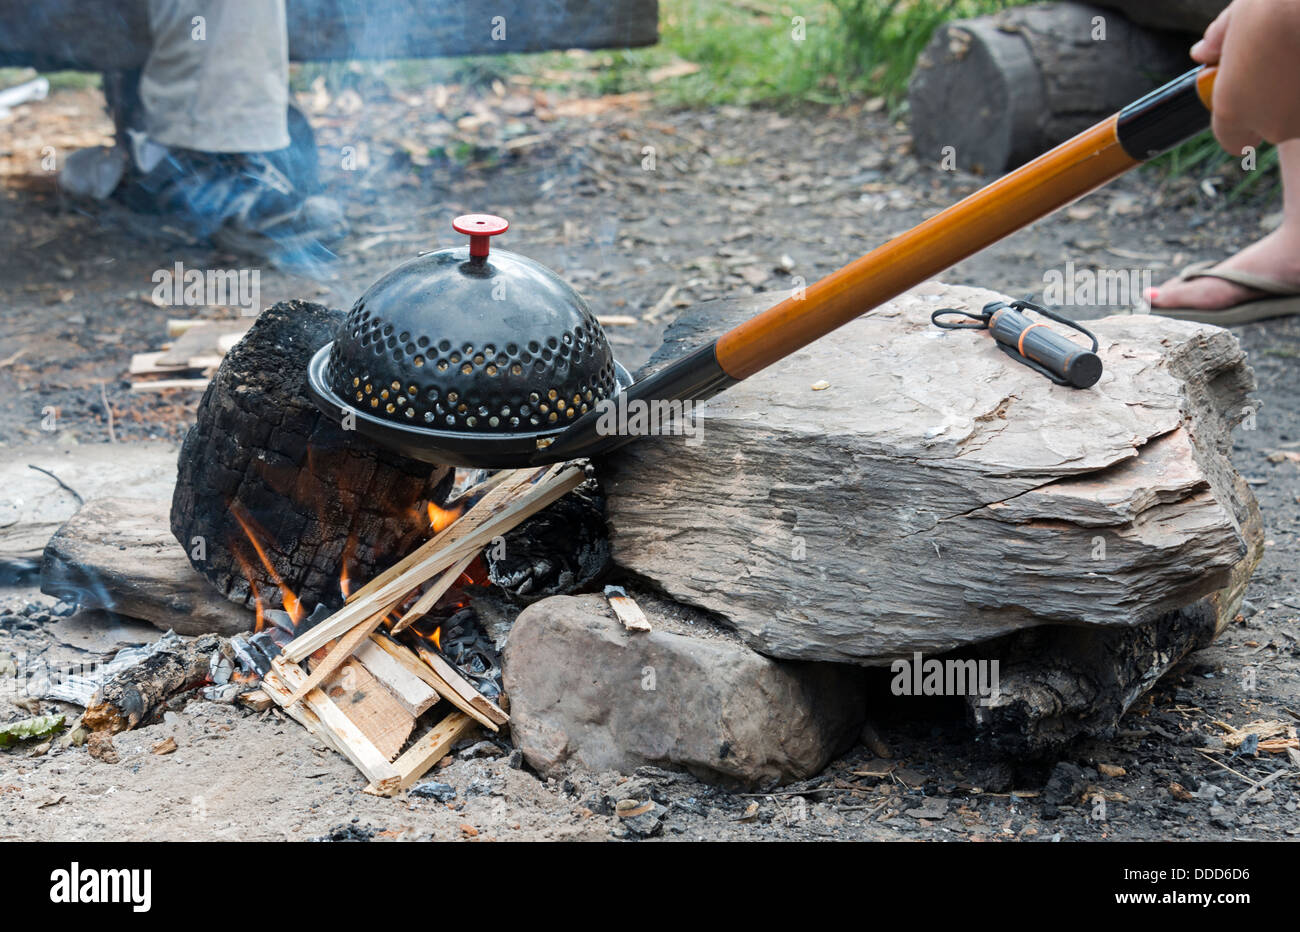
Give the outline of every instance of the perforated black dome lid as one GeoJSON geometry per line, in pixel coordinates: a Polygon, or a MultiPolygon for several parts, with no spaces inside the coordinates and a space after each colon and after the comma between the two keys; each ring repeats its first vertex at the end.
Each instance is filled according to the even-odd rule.
{"type": "Polygon", "coordinates": [[[553,272],[531,259],[497,248],[488,255],[487,237],[506,230],[506,221],[486,215],[471,215],[455,220],[455,229],[472,234],[470,246],[443,249],[405,262],[375,282],[349,312],[334,341],[319,351],[308,376],[319,406],[337,418],[352,409],[362,432],[419,456],[420,433],[435,432],[441,448],[452,434],[464,439],[468,464],[492,466],[491,444],[474,444],[474,438],[517,437],[532,455],[541,439],[556,433],[604,399],[616,395],[627,378],[615,362],[604,331],[584,299],[553,272]],[[375,429],[377,421],[400,426],[398,431],[375,429]]]}

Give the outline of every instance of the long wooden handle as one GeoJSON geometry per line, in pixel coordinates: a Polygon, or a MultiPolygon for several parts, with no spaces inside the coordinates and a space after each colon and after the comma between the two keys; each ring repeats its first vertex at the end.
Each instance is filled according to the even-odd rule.
{"type": "Polygon", "coordinates": [[[717,340],[716,354],[719,365],[733,379],[741,380],[997,241],[1103,185],[1206,127],[1216,68],[1204,68],[1185,75],[815,283],[804,292],[733,328],[717,340]]]}
{"type": "MultiPolygon", "coordinates": [[[[627,389],[619,401],[622,406],[640,400],[706,399],[1010,234],[1047,215],[1208,127],[1216,67],[1204,67],[1184,74],[1094,126],[815,283],[799,295],[788,298],[627,389]]],[[[583,456],[607,450],[631,439],[599,432],[594,411],[577,421],[538,456],[541,461],[583,456]]]]}

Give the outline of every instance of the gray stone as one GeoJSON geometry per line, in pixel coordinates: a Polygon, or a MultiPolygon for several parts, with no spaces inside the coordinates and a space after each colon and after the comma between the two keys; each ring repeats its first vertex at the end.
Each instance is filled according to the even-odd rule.
{"type": "Polygon", "coordinates": [[[122,648],[145,645],[157,641],[157,630],[155,626],[98,609],[88,609],[46,624],[46,628],[61,644],[98,654],[113,653],[122,648]]]}
{"type": "MultiPolygon", "coordinates": [[[[996,293],[931,282],[915,289],[710,400],[701,443],[670,437],[645,438],[612,455],[605,476],[616,563],[656,583],[674,599],[716,613],[754,648],[773,657],[877,664],[916,651],[935,654],[1040,626],[1137,626],[1208,597],[1216,630],[1231,619],[1262,548],[1262,531],[1254,496],[1229,461],[1231,428],[1250,414],[1251,373],[1236,339],[1226,330],[1148,316],[1122,316],[1093,321],[1106,371],[1096,387],[1083,391],[1057,386],[1005,356],[986,333],[938,331],[927,317],[940,306],[979,308],[996,293]]],[[[766,295],[693,309],[675,323],[651,366],[668,360],[782,296],[766,295]]]]}
{"type": "Polygon", "coordinates": [[[687,770],[703,779],[730,784],[765,785],[810,777],[853,741],[865,716],[864,693],[860,672],[844,665],[779,662],[756,653],[700,615],[688,612],[686,621],[644,599],[640,601],[654,629],[647,633],[627,632],[601,595],[549,597],[524,609],[511,631],[503,655],[505,687],[510,698],[511,737],[531,767],[551,777],[574,767],[630,773],[644,764],[687,770]]]}

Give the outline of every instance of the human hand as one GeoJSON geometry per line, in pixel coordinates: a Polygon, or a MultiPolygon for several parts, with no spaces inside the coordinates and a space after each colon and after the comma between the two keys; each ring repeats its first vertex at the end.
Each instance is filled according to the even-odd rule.
{"type": "Polygon", "coordinates": [[[1212,101],[1212,130],[1223,148],[1233,155],[1240,155],[1245,147],[1257,145],[1261,137],[1272,143],[1300,137],[1300,0],[1234,0],[1207,28],[1204,37],[1191,48],[1191,56],[1196,62],[1219,65],[1212,101]]]}

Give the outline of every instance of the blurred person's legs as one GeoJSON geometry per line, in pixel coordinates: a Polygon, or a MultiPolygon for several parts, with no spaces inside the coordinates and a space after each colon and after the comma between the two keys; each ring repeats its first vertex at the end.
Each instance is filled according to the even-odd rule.
{"type": "Polygon", "coordinates": [[[71,193],[103,199],[111,193],[135,212],[162,215],[171,223],[228,248],[256,254],[284,256],[310,249],[347,231],[337,203],[318,194],[314,142],[300,114],[298,130],[290,134],[287,39],[284,0],[148,0],[152,48],[134,93],[115,100],[124,131],[117,150],[87,150],[69,157],[60,182],[71,193]]]}
{"type": "Polygon", "coordinates": [[[288,51],[284,0],[149,0],[149,22],[154,43],[140,79],[139,95],[145,114],[145,131],[150,140],[169,147],[215,153],[264,153],[287,147],[288,51]]]}

